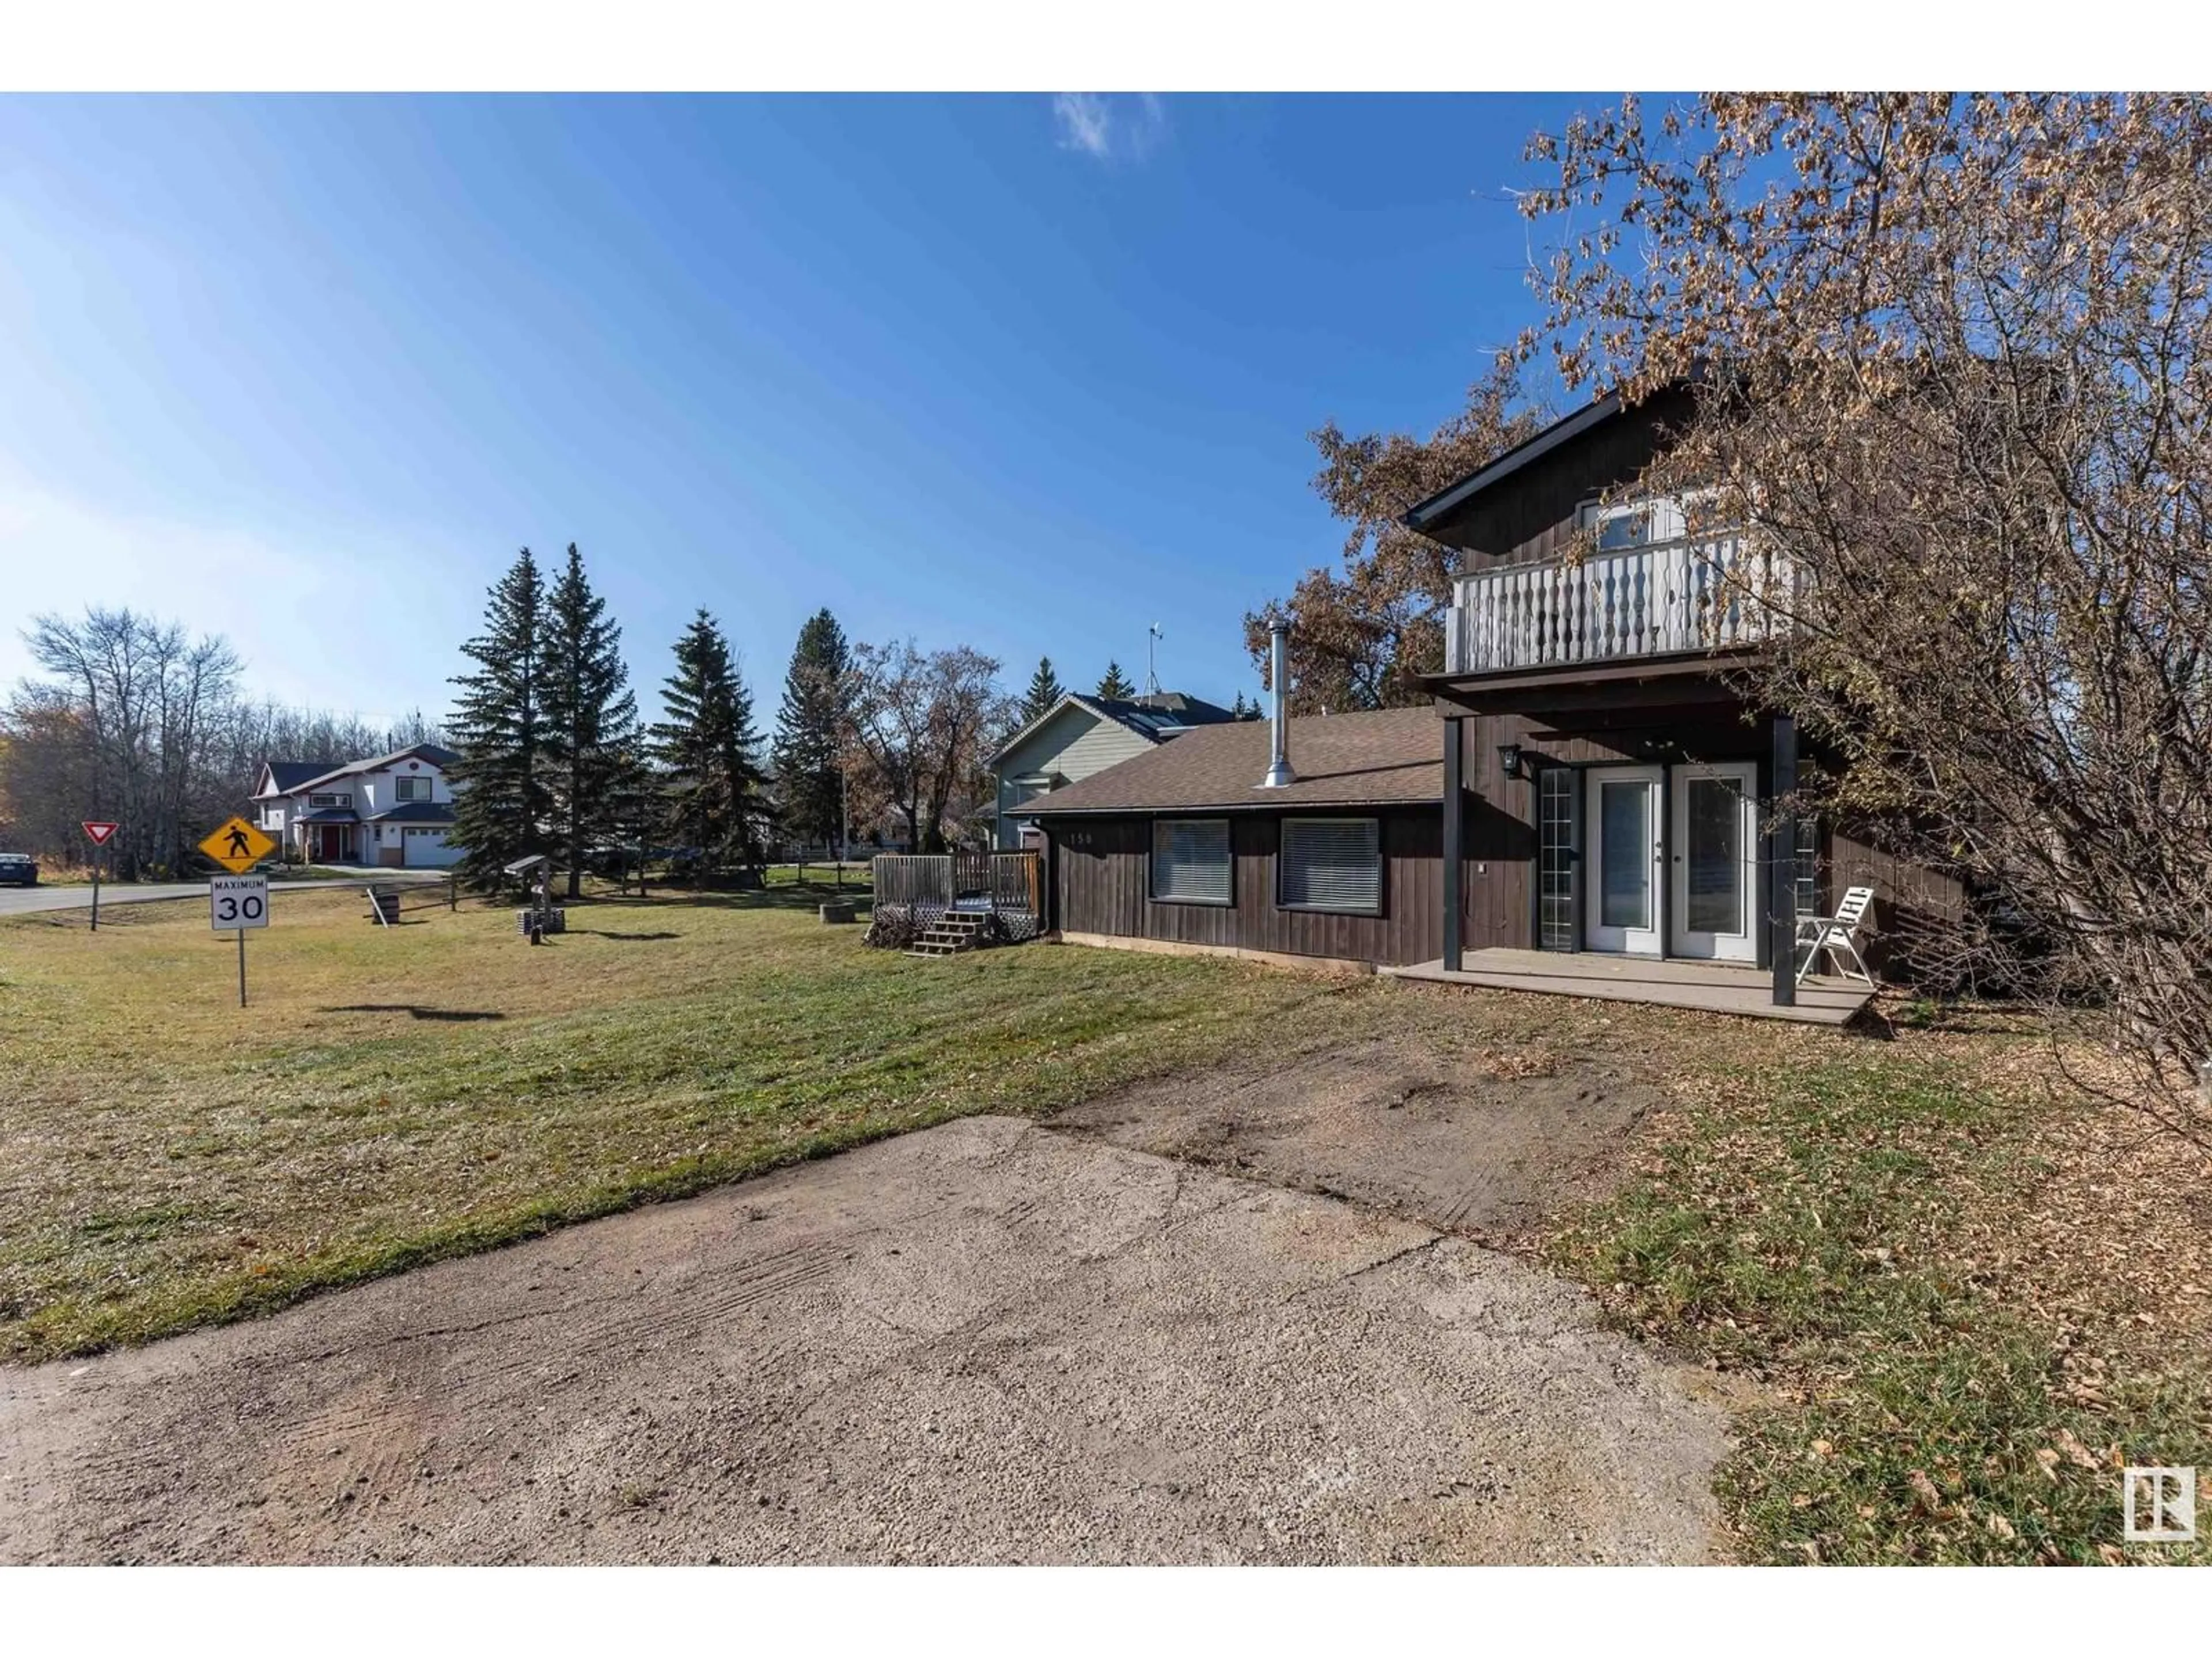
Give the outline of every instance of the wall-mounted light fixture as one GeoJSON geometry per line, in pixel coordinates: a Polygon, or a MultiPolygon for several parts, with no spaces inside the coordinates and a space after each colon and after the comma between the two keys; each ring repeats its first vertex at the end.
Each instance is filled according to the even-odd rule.
{"type": "Polygon", "coordinates": [[[1520,744],[1510,743],[1498,745],[1498,751],[1500,760],[1504,776],[1510,781],[1522,777],[1522,749],[1520,744]]]}

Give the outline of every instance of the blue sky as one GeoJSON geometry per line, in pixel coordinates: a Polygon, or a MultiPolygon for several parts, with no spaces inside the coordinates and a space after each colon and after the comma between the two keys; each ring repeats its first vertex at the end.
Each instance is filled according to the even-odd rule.
{"type": "Polygon", "coordinates": [[[1338,552],[1340,535],[1310,489],[1312,427],[1428,428],[1450,411],[1492,349],[1531,319],[1525,229],[1502,191],[1533,178],[1519,157],[1528,132],[1605,98],[896,98],[0,100],[0,684],[29,668],[16,631],[32,612],[130,603],[231,637],[258,691],[337,711],[441,713],[488,585],[523,544],[548,555],[576,540],[619,620],[641,693],[657,687],[678,629],[704,604],[732,635],[767,725],[799,623],[827,604],[854,637],[971,643],[1002,659],[1011,690],[1048,653],[1070,685],[1092,684],[1111,656],[1141,679],[1148,622],[1163,624],[1162,683],[1222,701],[1258,684],[1240,647],[1241,616],[1338,552]]]}

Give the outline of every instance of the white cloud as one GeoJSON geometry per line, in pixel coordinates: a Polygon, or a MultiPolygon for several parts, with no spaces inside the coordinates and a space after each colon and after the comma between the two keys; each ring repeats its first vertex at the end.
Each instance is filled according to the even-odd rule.
{"type": "Polygon", "coordinates": [[[1055,94],[1052,103],[1060,146],[1103,161],[1115,159],[1141,161],[1152,153],[1167,132],[1165,105],[1156,94],[1115,95],[1086,93],[1055,94]]]}

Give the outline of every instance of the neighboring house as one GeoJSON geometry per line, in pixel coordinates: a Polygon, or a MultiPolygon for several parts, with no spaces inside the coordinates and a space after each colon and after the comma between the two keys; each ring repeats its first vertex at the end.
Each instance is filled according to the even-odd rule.
{"type": "Polygon", "coordinates": [[[1266,725],[1193,732],[1033,804],[1049,848],[1053,925],[1065,936],[1139,939],[1386,964],[1544,975],[1540,953],[1683,961],[1741,969],[1716,980],[1781,1006],[1794,1002],[1793,939],[1799,914],[1828,914],[1850,885],[1875,888],[1876,939],[1958,915],[1958,887],[1881,854],[1863,829],[1791,817],[1767,803],[1792,791],[1801,759],[1793,721],[1745,705],[1718,671],[1763,645],[1759,606],[1718,592],[1714,572],[1732,568],[1788,579],[1739,534],[1685,538],[1681,513],[1666,501],[1600,503],[1640,477],[1680,408],[1666,397],[1634,410],[1607,398],[1561,421],[1408,513],[1405,522],[1461,554],[1442,672],[1427,678],[1432,708],[1293,720],[1287,726],[1291,787],[1261,787],[1271,757],[1266,725]],[[1563,557],[1581,529],[1596,547],[1576,565],[1563,557]]]}
{"type": "Polygon", "coordinates": [[[447,775],[459,758],[453,750],[425,743],[377,757],[333,767],[325,763],[265,762],[252,800],[256,823],[283,845],[288,856],[312,863],[443,868],[459,862],[462,851],[449,842],[454,787],[447,775]]]}
{"type": "Polygon", "coordinates": [[[1040,801],[1051,793],[1142,753],[1190,729],[1235,721],[1233,712],[1177,692],[1158,692],[1129,701],[1069,692],[1037,719],[1021,728],[985,765],[996,783],[995,845],[1003,851],[1022,847],[1024,828],[1035,823],[1040,801]]]}

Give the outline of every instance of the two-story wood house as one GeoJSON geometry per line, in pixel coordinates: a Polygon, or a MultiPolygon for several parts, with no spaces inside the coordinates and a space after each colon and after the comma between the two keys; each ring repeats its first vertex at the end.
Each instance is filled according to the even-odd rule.
{"type": "Polygon", "coordinates": [[[1875,945],[1911,916],[1956,912],[1956,887],[1885,857],[1863,834],[1787,811],[1802,760],[1790,717],[1747,706],[1723,671],[1732,658],[1766,647],[1773,616],[1756,601],[1791,580],[1773,554],[1739,534],[1692,534],[1676,503],[1636,497],[1632,488],[1686,410],[1676,393],[1632,409],[1610,398],[1577,411],[1409,512],[1407,523],[1460,554],[1432,711],[1323,718],[1286,721],[1281,745],[1291,781],[1270,787],[1265,744],[1197,732],[1169,751],[1137,757],[1040,802],[1060,933],[1348,959],[1424,976],[1600,994],[1627,988],[1646,1000],[1847,1018],[1864,997],[1822,981],[1797,985],[1793,944],[1798,916],[1826,914],[1849,885],[1874,887],[1875,945]],[[1189,906],[1214,906],[1218,914],[1194,924],[1189,906]]]}
{"type": "Polygon", "coordinates": [[[388,867],[446,867],[459,861],[461,850],[449,842],[455,787],[447,775],[459,757],[438,744],[422,744],[386,755],[334,767],[324,763],[265,762],[251,802],[256,823],[286,848],[288,857],[318,864],[356,864],[388,867]]]}

